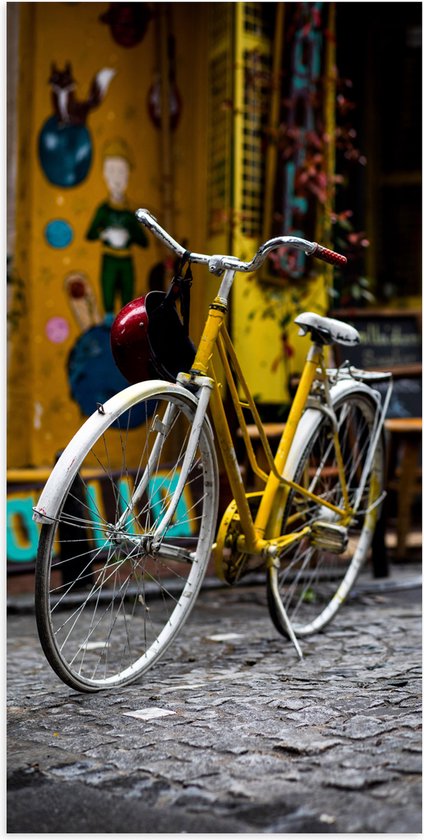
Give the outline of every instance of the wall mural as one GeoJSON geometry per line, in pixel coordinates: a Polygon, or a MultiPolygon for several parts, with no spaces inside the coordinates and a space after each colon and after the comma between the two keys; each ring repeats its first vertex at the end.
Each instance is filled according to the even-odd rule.
{"type": "MultiPolygon", "coordinates": [[[[127,197],[127,189],[131,171],[134,165],[132,152],[123,138],[119,137],[106,142],[102,155],[102,172],[107,192],[106,198],[95,210],[86,232],[86,240],[101,242],[100,286],[103,309],[102,316],[91,284],[82,272],[70,272],[65,281],[65,291],[72,314],[82,331],[68,356],[67,371],[71,394],[84,416],[89,416],[97,407],[128,384],[115,365],[110,348],[110,329],[117,311],[135,297],[135,279],[131,249],[133,245],[147,247],[147,237],[136,219],[127,197]]],[[[45,175],[53,185],[74,188],[88,177],[93,155],[93,143],[86,123],[91,110],[100,106],[116,73],[114,69],[105,67],[94,76],[87,99],[77,99],[76,85],[71,62],[67,61],[63,70],[52,62],[49,83],[52,93],[53,115],[48,118],[40,131],[38,147],[40,164],[45,175]]],[[[119,28],[124,10],[116,9],[113,3],[108,13],[101,21],[111,23],[112,29],[127,45],[140,41],[148,21],[145,11],[130,19],[137,29],[119,28]]],[[[64,218],[53,218],[47,224],[43,233],[47,244],[54,249],[66,249],[74,240],[72,224],[64,218]]],[[[54,343],[61,343],[68,338],[70,331],[69,323],[61,315],[48,319],[45,330],[47,338],[54,343]]],[[[140,419],[135,411],[131,413],[130,427],[139,425],[140,419]]]]}
{"type": "Polygon", "coordinates": [[[69,306],[76,323],[82,333],[95,325],[99,324],[102,320],[95,293],[86,275],[80,271],[73,271],[65,277],[64,286],[65,293],[67,297],[69,306]]]}
{"type": "Polygon", "coordinates": [[[74,235],[72,227],[70,223],[63,219],[54,219],[47,223],[44,231],[46,240],[51,247],[60,249],[65,248],[73,242],[74,235]]]}
{"type": "MultiPolygon", "coordinates": [[[[121,137],[108,142],[103,149],[103,176],[107,189],[107,197],[95,210],[86,234],[87,240],[101,242],[100,286],[104,314],[101,318],[94,293],[87,279],[80,274],[67,276],[66,285],[69,303],[76,319],[84,329],[69,354],[67,370],[72,397],[78,404],[83,415],[88,416],[94,411],[99,403],[103,403],[128,384],[116,366],[112,355],[110,343],[110,330],[117,311],[135,297],[135,279],[131,248],[134,244],[144,248],[148,243],[143,229],[137,221],[127,198],[127,190],[130,173],[134,165],[131,150],[121,137]]],[[[134,428],[141,423],[141,413],[135,408],[128,418],[129,427],[134,428]]]]}
{"type": "MultiPolygon", "coordinates": [[[[43,466],[53,458],[51,439],[58,448],[62,443],[57,418],[63,418],[64,436],[68,434],[65,423],[75,424],[75,403],[83,418],[92,414],[96,407],[128,384],[114,363],[110,347],[110,326],[120,308],[144,289],[137,284],[134,252],[149,245],[143,228],[137,222],[127,193],[136,164],[130,144],[138,134],[142,108],[146,122],[164,132],[163,108],[159,84],[165,76],[169,83],[170,130],[176,130],[181,112],[181,98],[176,84],[174,40],[166,38],[164,61],[158,66],[158,52],[153,39],[148,48],[149,58],[134,55],[156,13],[151,3],[103,3],[103,13],[93,15],[92,4],[82,4],[82,19],[77,22],[68,10],[73,4],[54,4],[48,16],[42,4],[36,4],[35,25],[39,54],[30,56],[31,68],[22,95],[31,95],[36,102],[27,123],[32,126],[39,172],[33,211],[35,222],[33,228],[41,248],[30,282],[42,279],[45,304],[37,307],[37,362],[38,386],[48,378],[52,385],[34,406],[33,422],[35,446],[42,450],[43,466]],[[132,67],[141,68],[146,79],[153,64],[156,68],[155,84],[140,91],[140,82],[124,84],[129,58],[126,54],[135,48],[132,67]],[[81,35],[79,59],[68,48],[81,35]],[[55,25],[58,39],[45,34],[55,25]],[[66,380],[57,368],[58,359],[65,369],[66,380]],[[146,97],[150,103],[146,116],[146,97]]],[[[32,509],[45,479],[35,476],[30,479],[10,478],[7,508],[7,556],[10,570],[30,570],[35,559],[39,527],[32,521],[32,509]]],[[[172,271],[172,258],[151,268],[144,280],[145,289],[163,287],[172,271]]],[[[145,160],[156,159],[158,143],[150,128],[143,133],[145,160]]],[[[151,196],[157,194],[151,182],[137,173],[134,182],[151,196]]],[[[93,499],[102,499],[103,485],[95,480],[89,491],[93,499]]],[[[138,427],[143,419],[132,410],[130,428],[138,427]]],[[[19,164],[23,172],[27,145],[23,143],[19,164]]]]}
{"type": "MultiPolygon", "coordinates": [[[[89,328],[80,335],[69,354],[68,360],[67,371],[72,398],[77,402],[83,416],[88,417],[95,411],[98,406],[126,387],[129,383],[116,367],[112,354],[110,342],[110,327],[104,321],[89,328]]],[[[128,415],[123,416],[120,422],[121,427],[126,424],[131,429],[140,425],[145,418],[145,414],[142,407],[135,406],[128,415]]]]}
{"type": "Polygon", "coordinates": [[[116,299],[120,296],[122,306],[134,299],[134,270],[130,250],[132,245],[147,247],[147,239],[143,229],[134,216],[134,211],[130,209],[126,194],[130,172],[133,167],[132,155],[125,141],[119,138],[106,144],[103,151],[103,176],[107,187],[108,195],[106,199],[96,210],[86,235],[89,241],[100,240],[103,247],[101,266],[100,284],[102,292],[106,323],[110,326],[114,319],[116,299]]]}
{"type": "Polygon", "coordinates": [[[86,123],[90,111],[101,104],[107,92],[111,81],[115,75],[115,70],[106,67],[100,70],[92,81],[88,97],[84,100],[78,100],[75,92],[76,84],[71,64],[69,60],[62,71],[53,62],[51,66],[51,74],[48,82],[52,92],[53,114],[46,120],[39,134],[38,150],[41,166],[46,177],[54,185],[65,187],[73,187],[85,180],[90,170],[92,159],[92,139],[86,123]]]}
{"type": "MultiPolygon", "coordinates": [[[[134,163],[132,151],[123,137],[119,136],[108,141],[102,148],[102,174],[107,193],[104,201],[93,210],[85,235],[87,241],[101,246],[98,289],[99,301],[88,276],[78,268],[71,269],[65,277],[65,292],[70,311],[80,333],[69,353],[66,367],[71,397],[78,405],[83,416],[89,416],[99,405],[128,384],[114,363],[110,346],[110,329],[118,311],[136,296],[136,282],[132,252],[133,247],[147,247],[148,243],[144,230],[137,221],[127,195],[127,189],[134,163]]],[[[58,187],[74,188],[88,179],[95,149],[88,126],[90,111],[101,106],[116,75],[116,69],[106,66],[95,73],[86,98],[79,96],[72,60],[67,59],[63,66],[52,60],[48,84],[51,91],[52,113],[43,124],[38,137],[38,151],[41,168],[49,182],[58,187]]],[[[161,92],[164,72],[168,79],[170,129],[175,131],[181,114],[181,98],[176,83],[175,40],[169,29],[169,21],[166,15],[166,27],[163,32],[165,51],[154,82],[148,93],[149,116],[159,130],[162,126],[162,109],[161,92]]],[[[110,27],[110,35],[119,46],[128,49],[141,43],[152,17],[151,5],[144,3],[111,3],[107,11],[98,17],[99,22],[110,27]]],[[[57,217],[49,219],[44,230],[45,241],[52,249],[64,250],[76,242],[72,223],[66,218],[57,217]]],[[[67,340],[71,332],[68,320],[59,314],[50,317],[45,327],[45,333],[50,342],[58,344],[67,340]]],[[[131,427],[139,424],[138,412],[132,411],[131,427]]],[[[158,279],[149,277],[149,285],[157,285],[158,279]]]]}

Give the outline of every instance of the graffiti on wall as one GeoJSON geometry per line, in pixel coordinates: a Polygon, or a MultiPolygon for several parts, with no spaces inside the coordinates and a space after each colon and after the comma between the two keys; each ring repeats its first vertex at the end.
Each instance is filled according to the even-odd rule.
{"type": "MultiPolygon", "coordinates": [[[[33,508],[37,503],[41,488],[21,487],[8,491],[7,506],[7,562],[11,568],[21,565],[29,570],[33,568],[36,557],[40,530],[40,526],[32,520],[33,508]]],[[[86,524],[86,536],[96,547],[100,543],[107,547],[104,535],[104,529],[100,528],[100,522],[106,522],[114,516],[114,498],[111,499],[107,481],[96,478],[85,481],[85,508],[88,512],[86,524]]],[[[164,473],[152,477],[147,491],[152,509],[161,509],[163,496],[172,496],[179,478],[178,470],[170,476],[164,473]]],[[[192,536],[191,531],[187,533],[187,528],[192,528],[191,519],[188,513],[193,503],[192,490],[187,487],[179,501],[175,515],[175,523],[171,525],[169,533],[176,537],[192,536]]],[[[121,501],[122,509],[130,501],[133,485],[133,478],[127,475],[118,482],[119,490],[118,497],[121,501]]]]}
{"type": "Polygon", "coordinates": [[[32,519],[32,511],[39,494],[35,490],[21,489],[8,493],[7,501],[7,564],[28,564],[32,567],[36,557],[39,535],[39,527],[32,519]]]}
{"type": "MultiPolygon", "coordinates": [[[[300,3],[292,45],[290,84],[286,121],[289,131],[296,134],[296,145],[292,159],[286,162],[282,207],[285,229],[293,235],[303,237],[308,226],[308,212],[310,208],[310,199],[300,190],[297,175],[305,163],[309,139],[316,128],[316,109],[317,87],[321,74],[323,34],[322,29],[322,3],[300,3]]],[[[303,276],[305,268],[305,254],[299,250],[291,253],[282,252],[280,256],[280,266],[293,279],[303,276]]]]}

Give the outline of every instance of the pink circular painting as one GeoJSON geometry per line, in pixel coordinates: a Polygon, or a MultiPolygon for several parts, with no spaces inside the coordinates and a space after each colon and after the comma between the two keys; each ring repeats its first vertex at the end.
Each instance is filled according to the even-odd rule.
{"type": "Polygon", "coordinates": [[[66,340],[69,335],[69,326],[68,322],[65,318],[58,316],[54,316],[46,323],[46,334],[49,340],[55,343],[60,343],[66,340]]]}

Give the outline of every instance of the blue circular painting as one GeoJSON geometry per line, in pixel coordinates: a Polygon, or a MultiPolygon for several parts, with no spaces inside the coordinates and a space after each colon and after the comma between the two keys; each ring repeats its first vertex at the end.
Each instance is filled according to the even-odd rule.
{"type": "MultiPolygon", "coordinates": [[[[97,403],[103,403],[120,391],[129,386],[128,382],[120,372],[114,361],[111,348],[110,335],[110,328],[103,323],[92,327],[85,331],[77,340],[68,358],[68,374],[72,398],[78,403],[83,415],[90,416],[97,408],[97,403]]],[[[121,416],[113,426],[123,428],[134,428],[144,423],[155,405],[154,401],[149,403],[142,405],[137,405],[121,416]]]]}
{"type": "Polygon", "coordinates": [[[52,184],[64,187],[73,187],[80,183],[87,177],[92,161],[92,143],[90,133],[85,125],[71,124],[63,125],[55,116],[51,116],[45,123],[39,135],[38,148],[40,162],[45,175],[52,184]]]}
{"type": "Polygon", "coordinates": [[[73,231],[70,224],[64,220],[60,219],[51,220],[46,226],[45,231],[45,237],[49,245],[59,249],[67,247],[72,242],[73,236],[73,231]]]}

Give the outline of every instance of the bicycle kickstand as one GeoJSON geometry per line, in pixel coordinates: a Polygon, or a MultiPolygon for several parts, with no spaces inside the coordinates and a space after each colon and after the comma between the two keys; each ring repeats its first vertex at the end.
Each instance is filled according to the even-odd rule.
{"type": "MultiPolygon", "coordinates": [[[[287,633],[295,648],[298,655],[299,659],[303,659],[303,654],[289,618],[280,598],[276,596],[275,603],[280,613],[280,616],[287,631],[287,633]]],[[[275,591],[276,595],[278,595],[277,588],[277,567],[272,565],[270,568],[270,576],[271,586],[275,591]]]]}

